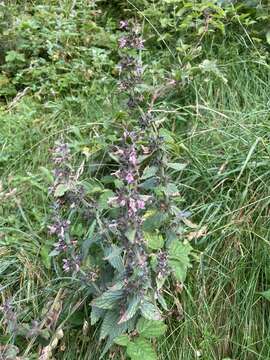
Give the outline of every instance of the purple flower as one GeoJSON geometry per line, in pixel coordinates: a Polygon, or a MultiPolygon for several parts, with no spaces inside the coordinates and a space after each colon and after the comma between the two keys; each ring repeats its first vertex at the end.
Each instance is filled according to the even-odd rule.
{"type": "Polygon", "coordinates": [[[129,162],[134,166],[136,166],[137,162],[137,157],[135,149],[133,148],[130,153],[129,156],[129,162]]]}
{"type": "Polygon", "coordinates": [[[65,272],[69,272],[71,270],[72,264],[70,259],[63,259],[63,269],[65,272]]]}
{"type": "Polygon", "coordinates": [[[129,171],[125,177],[125,181],[126,180],[128,184],[130,184],[134,182],[134,177],[132,173],[130,172],[129,171]]]}
{"type": "Polygon", "coordinates": [[[125,30],[128,28],[128,20],[121,20],[119,23],[119,28],[125,30]]]}
{"type": "Polygon", "coordinates": [[[144,49],[144,42],[146,41],[141,38],[134,38],[132,44],[133,47],[139,50],[144,49]]]}
{"type": "Polygon", "coordinates": [[[141,65],[137,65],[135,68],[135,73],[137,76],[141,76],[143,73],[143,67],[141,65]]]}
{"type": "Polygon", "coordinates": [[[126,47],[128,43],[128,39],[125,37],[121,37],[119,40],[119,48],[125,48],[126,47]]]}
{"type": "Polygon", "coordinates": [[[141,200],[137,200],[137,203],[138,209],[144,209],[145,207],[145,201],[141,200]]]}
{"type": "Polygon", "coordinates": [[[129,214],[130,216],[136,213],[137,211],[137,205],[136,201],[132,198],[130,198],[129,201],[129,214]]]}

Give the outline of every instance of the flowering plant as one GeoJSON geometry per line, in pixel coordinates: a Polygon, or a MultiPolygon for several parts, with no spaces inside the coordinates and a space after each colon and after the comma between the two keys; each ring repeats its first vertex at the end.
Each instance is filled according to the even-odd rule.
{"type": "Polygon", "coordinates": [[[140,27],[135,21],[120,21],[119,27],[123,34],[119,40],[120,61],[117,68],[119,76],[118,90],[120,101],[124,101],[126,110],[117,127],[117,135],[106,155],[116,171],[90,179],[102,186],[102,192],[79,180],[83,168],[75,173],[70,165],[71,158],[69,146],[64,143],[58,143],[53,150],[54,166],[54,183],[50,191],[54,196],[54,222],[48,230],[58,238],[51,256],[62,256],[63,271],[70,273],[83,281],[92,297],[91,308],[91,325],[101,322],[100,339],[107,339],[103,354],[107,352],[114,343],[125,347],[127,355],[134,360],[143,355],[150,359],[157,359],[151,339],[163,335],[166,330],[164,315],[169,311],[164,291],[171,276],[176,284],[183,283],[190,265],[191,246],[187,241],[183,241],[187,212],[181,210],[182,199],[177,186],[173,181],[174,174],[183,171],[185,164],[170,162],[170,149],[174,141],[162,127],[162,121],[155,116],[154,107],[155,101],[162,95],[162,91],[175,86],[176,82],[171,80],[150,97],[144,92],[142,55],[144,44],[140,27]],[[70,228],[76,212],[83,216],[89,229],[85,240],[72,239],[70,228]],[[62,219],[68,208],[70,217],[62,219]]]}

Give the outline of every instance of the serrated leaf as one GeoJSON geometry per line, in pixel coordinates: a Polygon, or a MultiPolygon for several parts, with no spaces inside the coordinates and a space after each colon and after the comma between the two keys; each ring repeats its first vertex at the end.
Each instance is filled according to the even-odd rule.
{"type": "Polygon", "coordinates": [[[126,346],[124,347],[128,346],[128,345],[130,342],[128,335],[124,334],[122,335],[121,335],[117,337],[114,339],[114,343],[121,346],[126,346]]]}
{"type": "Polygon", "coordinates": [[[101,318],[103,317],[106,311],[106,310],[96,307],[92,306],[91,311],[90,320],[91,318],[91,325],[93,325],[97,323],[100,319],[101,318]]]}
{"type": "Polygon", "coordinates": [[[89,250],[92,244],[93,244],[98,241],[99,237],[94,235],[94,233],[96,225],[96,220],[94,220],[90,226],[86,236],[87,238],[83,241],[82,246],[82,254],[84,259],[87,257],[89,250]]]}
{"type": "Polygon", "coordinates": [[[137,330],[141,336],[148,338],[157,337],[161,336],[165,333],[167,329],[167,325],[161,320],[157,321],[153,320],[148,320],[144,318],[140,318],[137,324],[137,330]]]}
{"type": "Polygon", "coordinates": [[[68,184],[61,184],[57,185],[57,186],[54,192],[54,196],[56,197],[60,197],[64,195],[69,189],[69,188],[68,184]]]}
{"type": "Polygon", "coordinates": [[[135,342],[130,342],[127,347],[127,354],[131,359],[132,360],[157,360],[157,356],[150,342],[145,339],[141,337],[138,338],[133,341],[135,342]]]}
{"type": "Polygon", "coordinates": [[[147,301],[144,301],[141,305],[140,307],[141,313],[143,317],[149,320],[161,320],[161,315],[159,309],[153,304],[147,301]]]}
{"type": "Polygon", "coordinates": [[[165,194],[165,195],[170,196],[179,196],[180,194],[177,187],[174,183],[170,183],[166,185],[167,186],[163,188],[163,190],[165,194]]]}
{"type": "Polygon", "coordinates": [[[133,243],[135,239],[136,231],[137,230],[132,227],[129,227],[125,233],[125,235],[129,241],[133,243]]]}
{"type": "Polygon", "coordinates": [[[113,245],[110,247],[105,249],[104,251],[105,257],[104,259],[108,261],[112,266],[120,272],[124,271],[124,267],[123,260],[121,256],[122,252],[122,249],[119,247],[115,245],[113,245]]]}
{"type": "Polygon", "coordinates": [[[144,231],[149,232],[156,230],[162,225],[164,224],[168,217],[168,213],[166,213],[154,210],[154,211],[151,210],[147,212],[146,213],[144,217],[143,228],[144,231]]]}
{"type": "Polygon", "coordinates": [[[108,290],[99,297],[93,300],[91,304],[96,307],[104,309],[111,309],[118,304],[119,300],[122,298],[123,294],[123,290],[108,290]]]}
{"type": "Polygon", "coordinates": [[[179,163],[169,163],[168,162],[167,167],[173,169],[177,171],[181,171],[186,168],[187,164],[179,163]]]}
{"type": "Polygon", "coordinates": [[[154,176],[157,172],[158,168],[155,166],[147,166],[144,170],[142,176],[141,175],[141,180],[147,179],[154,176]]]}
{"type": "Polygon", "coordinates": [[[174,241],[176,242],[173,242],[169,249],[169,262],[168,260],[169,265],[174,273],[175,277],[181,282],[184,282],[185,278],[186,278],[187,270],[191,265],[189,258],[189,256],[192,250],[192,248],[188,243],[184,244],[184,243],[178,241],[174,241]]]}
{"type": "Polygon", "coordinates": [[[140,302],[140,298],[136,296],[134,296],[129,303],[127,309],[123,315],[118,322],[118,324],[120,324],[129,320],[134,316],[139,308],[140,302]]]}
{"type": "Polygon", "coordinates": [[[152,233],[144,232],[144,237],[146,241],[149,248],[156,250],[162,248],[164,244],[164,240],[161,234],[155,233],[154,232],[152,233]]]}
{"type": "Polygon", "coordinates": [[[128,330],[129,325],[132,320],[119,324],[118,323],[119,315],[119,311],[118,308],[116,312],[116,310],[108,310],[105,315],[104,319],[101,326],[100,337],[100,339],[104,339],[108,336],[110,341],[113,342],[115,338],[116,338],[121,335],[128,330]]]}
{"type": "Polygon", "coordinates": [[[110,205],[108,203],[109,199],[113,197],[115,195],[113,191],[109,190],[104,190],[102,194],[100,196],[98,200],[98,205],[99,209],[103,210],[105,209],[109,209],[110,207],[110,205]]]}

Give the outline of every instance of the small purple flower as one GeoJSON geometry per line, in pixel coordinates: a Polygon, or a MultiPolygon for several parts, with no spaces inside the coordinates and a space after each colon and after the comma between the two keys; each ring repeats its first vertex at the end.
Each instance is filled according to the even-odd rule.
{"type": "Polygon", "coordinates": [[[72,265],[72,263],[70,259],[63,259],[63,270],[66,272],[70,272],[72,265]]]}
{"type": "Polygon", "coordinates": [[[135,72],[136,76],[140,77],[143,73],[143,67],[140,65],[136,65],[135,70],[135,72]]]}
{"type": "Polygon", "coordinates": [[[137,200],[137,203],[138,209],[144,209],[145,207],[145,201],[141,200],[137,200]]]}
{"type": "Polygon", "coordinates": [[[126,47],[128,43],[128,39],[125,37],[121,37],[119,40],[119,48],[125,48],[126,47]]]}
{"type": "Polygon", "coordinates": [[[136,201],[132,198],[130,198],[129,201],[129,215],[132,215],[136,213],[137,211],[137,205],[136,201]]]}
{"type": "Polygon", "coordinates": [[[134,38],[132,44],[133,47],[139,50],[145,49],[144,48],[144,42],[146,41],[141,38],[134,38]]]}
{"type": "Polygon", "coordinates": [[[128,20],[121,20],[119,23],[119,28],[125,30],[127,30],[128,26],[128,20]]]}
{"type": "Polygon", "coordinates": [[[129,171],[125,177],[125,179],[127,182],[129,184],[133,183],[135,179],[134,178],[133,174],[130,172],[129,171]]]}
{"type": "Polygon", "coordinates": [[[138,165],[137,164],[137,157],[135,149],[133,148],[130,153],[129,156],[129,162],[134,166],[138,165]]]}

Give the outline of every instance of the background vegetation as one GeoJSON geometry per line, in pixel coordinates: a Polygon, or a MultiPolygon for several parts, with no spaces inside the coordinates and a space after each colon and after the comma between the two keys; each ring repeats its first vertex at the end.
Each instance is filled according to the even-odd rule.
{"type": "MultiPolygon", "coordinates": [[[[96,335],[96,329],[90,326],[90,299],[83,286],[79,287],[61,273],[56,262],[49,256],[54,242],[47,229],[51,214],[48,190],[51,179],[51,147],[62,136],[71,144],[75,163],[89,159],[112,143],[111,126],[121,117],[122,107],[116,92],[118,54],[119,20],[136,16],[143,26],[146,49],[143,53],[147,95],[173,79],[177,85],[157,101],[155,110],[162,118],[167,136],[173,137],[172,157],[187,165],[177,180],[179,190],[183,198],[182,207],[191,212],[189,226],[194,228],[190,240],[196,254],[184,286],[171,284],[170,291],[174,297],[166,335],[155,345],[160,359],[234,359],[245,360],[270,358],[269,293],[269,179],[269,50],[270,44],[268,1],[187,1],[177,0],[47,1],[5,1],[0,3],[0,102],[0,168],[1,172],[0,195],[0,277],[2,312],[8,299],[12,305],[7,317],[3,315],[0,325],[0,354],[5,359],[38,359],[42,349],[49,344],[54,359],[98,359],[101,347],[96,335]],[[25,330],[15,337],[12,325],[20,323],[25,330]]],[[[115,347],[107,358],[124,358],[115,347]]],[[[78,223],[73,232],[79,239],[83,231],[78,223]]]]}

